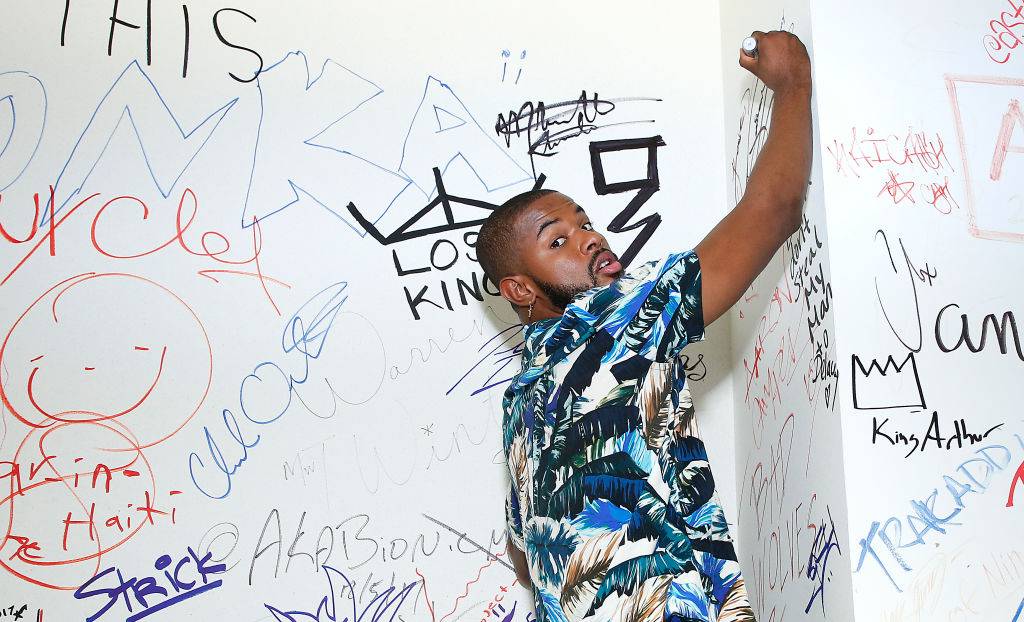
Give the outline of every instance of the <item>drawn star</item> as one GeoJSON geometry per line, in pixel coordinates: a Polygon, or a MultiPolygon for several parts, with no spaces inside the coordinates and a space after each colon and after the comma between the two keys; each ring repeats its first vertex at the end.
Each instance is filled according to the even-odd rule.
{"type": "Polygon", "coordinates": [[[884,193],[888,194],[895,204],[898,204],[904,200],[908,200],[912,203],[915,203],[912,193],[915,187],[915,182],[911,181],[900,181],[897,174],[889,170],[889,177],[882,189],[879,192],[877,196],[881,196],[884,193]]]}
{"type": "Polygon", "coordinates": [[[433,434],[433,428],[435,424],[431,424],[427,426],[422,426],[421,429],[424,433],[424,434],[429,436],[433,434]]]}

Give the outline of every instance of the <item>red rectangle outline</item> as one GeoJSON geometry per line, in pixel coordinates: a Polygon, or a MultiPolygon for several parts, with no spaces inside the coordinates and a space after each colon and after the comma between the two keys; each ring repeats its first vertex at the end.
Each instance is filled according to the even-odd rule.
{"type": "Polygon", "coordinates": [[[967,186],[968,226],[970,234],[976,238],[1024,243],[1024,233],[1012,233],[1004,231],[980,229],[977,225],[974,193],[967,153],[965,136],[956,88],[956,83],[960,82],[998,86],[1015,86],[1024,87],[1024,80],[1011,78],[946,74],[945,78],[955,119],[958,138],[964,169],[964,178],[967,186]]]}

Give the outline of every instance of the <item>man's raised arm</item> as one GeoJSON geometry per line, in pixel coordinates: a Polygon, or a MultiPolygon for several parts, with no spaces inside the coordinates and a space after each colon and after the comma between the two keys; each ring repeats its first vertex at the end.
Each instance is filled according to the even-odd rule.
{"type": "Polygon", "coordinates": [[[805,46],[796,36],[786,32],[776,31],[768,33],[755,32],[753,36],[759,44],[756,57],[748,57],[740,51],[740,65],[762,80],[775,94],[768,136],[747,183],[746,190],[736,206],[694,249],[701,263],[703,316],[705,324],[710,324],[732,306],[766,266],[780,246],[799,228],[812,159],[811,82],[810,62],[805,46]]]}

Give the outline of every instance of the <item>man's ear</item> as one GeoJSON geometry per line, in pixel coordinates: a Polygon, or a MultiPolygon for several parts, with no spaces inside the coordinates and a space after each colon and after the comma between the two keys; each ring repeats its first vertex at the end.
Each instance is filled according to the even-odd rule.
{"type": "Polygon", "coordinates": [[[499,284],[499,291],[503,297],[515,306],[526,307],[531,303],[535,301],[537,297],[530,282],[524,277],[517,275],[502,278],[499,284]]]}

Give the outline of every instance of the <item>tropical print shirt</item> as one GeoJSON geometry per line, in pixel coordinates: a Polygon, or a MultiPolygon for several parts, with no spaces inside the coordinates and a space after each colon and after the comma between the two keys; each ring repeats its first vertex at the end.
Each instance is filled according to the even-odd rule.
{"type": "Polygon", "coordinates": [[[690,342],[704,339],[699,258],[691,251],[645,264],[607,286],[595,288],[576,296],[561,316],[526,325],[522,367],[504,394],[504,444],[511,482],[506,509],[508,535],[526,555],[535,592],[538,622],[602,622],[610,620],[688,622],[754,620],[725,518],[717,497],[704,445],[696,435],[693,408],[680,351],[690,342]]]}

